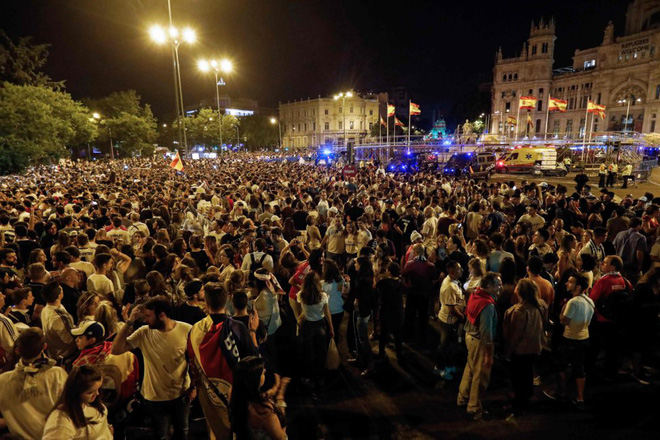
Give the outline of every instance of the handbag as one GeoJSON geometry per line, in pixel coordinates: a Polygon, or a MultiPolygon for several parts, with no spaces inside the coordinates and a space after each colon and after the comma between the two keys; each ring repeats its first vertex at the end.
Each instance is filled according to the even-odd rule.
{"type": "Polygon", "coordinates": [[[340,358],[338,350],[334,339],[331,339],[328,348],[326,360],[326,370],[337,370],[340,365],[340,358]]]}

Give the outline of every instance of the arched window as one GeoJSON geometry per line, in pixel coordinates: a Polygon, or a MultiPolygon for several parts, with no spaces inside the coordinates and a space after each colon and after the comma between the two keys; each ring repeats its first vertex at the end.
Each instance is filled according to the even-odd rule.
{"type": "Polygon", "coordinates": [[[502,81],[505,82],[507,79],[507,77],[505,73],[502,77],[502,81]]]}
{"type": "Polygon", "coordinates": [[[518,75],[516,72],[514,75],[514,80],[518,80],[518,75]]]}

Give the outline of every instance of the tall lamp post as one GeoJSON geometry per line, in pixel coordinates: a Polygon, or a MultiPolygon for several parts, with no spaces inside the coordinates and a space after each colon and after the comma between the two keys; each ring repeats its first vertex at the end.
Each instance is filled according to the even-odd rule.
{"type": "Polygon", "coordinates": [[[179,146],[183,145],[185,155],[188,155],[187,141],[185,125],[185,113],[183,101],[181,82],[180,67],[178,51],[179,45],[183,42],[190,44],[194,43],[196,39],[195,31],[188,27],[180,30],[173,26],[170,12],[170,27],[166,29],[158,25],[152,26],[149,31],[151,37],[154,42],[158,44],[171,44],[173,61],[174,79],[176,110],[179,134],[179,146]]]}
{"type": "Polygon", "coordinates": [[[637,98],[635,99],[634,95],[627,95],[626,98],[619,100],[618,103],[623,104],[627,104],[627,108],[624,126],[624,130],[622,131],[626,132],[627,128],[631,102],[642,102],[641,98],[637,98]]]}
{"type": "Polygon", "coordinates": [[[334,96],[334,100],[342,99],[342,107],[343,123],[342,121],[344,132],[344,145],[347,150],[347,155],[348,163],[351,164],[353,163],[353,152],[352,145],[347,145],[346,132],[346,117],[345,98],[353,98],[353,93],[349,91],[345,93],[340,93],[334,96]]]}
{"type": "Polygon", "coordinates": [[[281,125],[279,120],[273,117],[273,118],[270,119],[271,124],[276,124],[278,125],[279,133],[279,148],[281,151],[282,147],[282,140],[281,125]]]}
{"type": "Polygon", "coordinates": [[[218,112],[219,128],[220,150],[222,155],[223,138],[222,137],[222,123],[223,125],[219,94],[219,86],[225,84],[223,78],[218,76],[221,73],[229,73],[234,69],[231,61],[224,59],[220,61],[214,59],[210,60],[200,60],[198,63],[199,70],[205,73],[213,70],[215,76],[216,92],[217,108],[218,112]]]}
{"type": "MultiPolygon", "coordinates": [[[[108,125],[108,130],[110,146],[110,155],[112,160],[114,160],[114,147],[112,139],[112,135],[110,127],[108,125]]],[[[92,115],[92,119],[98,123],[101,124],[105,122],[106,121],[102,119],[102,115],[95,111],[92,115]]],[[[91,153],[90,156],[91,158],[91,153]]]]}

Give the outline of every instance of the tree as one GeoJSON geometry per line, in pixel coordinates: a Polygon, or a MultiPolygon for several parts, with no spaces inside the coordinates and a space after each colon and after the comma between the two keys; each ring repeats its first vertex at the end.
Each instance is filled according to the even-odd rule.
{"type": "Polygon", "coordinates": [[[157,122],[148,104],[142,105],[140,96],[133,90],[116,92],[102,99],[85,101],[92,110],[100,114],[99,141],[103,144],[113,143],[116,155],[127,157],[135,155],[152,155],[154,150],[154,144],[158,137],[157,128],[157,122]]]}
{"type": "Polygon", "coordinates": [[[251,149],[270,147],[277,145],[279,141],[279,130],[277,124],[271,123],[270,118],[266,116],[252,115],[254,116],[246,116],[240,119],[241,138],[244,138],[251,149]]]}
{"type": "Polygon", "coordinates": [[[30,164],[43,163],[69,155],[68,147],[84,144],[93,140],[97,134],[96,125],[90,121],[91,115],[88,109],[80,103],[73,100],[69,94],[40,86],[4,84],[0,88],[0,173],[5,174],[20,171],[30,164]]]}
{"type": "MultiPolygon", "coordinates": [[[[210,108],[201,108],[197,114],[185,118],[185,124],[187,140],[189,147],[196,145],[204,146],[208,150],[220,144],[220,122],[222,125],[222,143],[227,144],[234,143],[237,135],[236,128],[239,124],[238,119],[232,115],[222,115],[222,123],[218,119],[218,111],[210,108]]],[[[176,132],[178,126],[178,122],[174,120],[173,127],[176,132]]]]}
{"type": "Polygon", "coordinates": [[[13,84],[20,85],[42,86],[56,90],[60,90],[64,88],[64,81],[53,81],[48,75],[44,74],[41,70],[47,61],[49,45],[44,44],[38,45],[32,44],[31,37],[20,38],[16,43],[3,32],[0,29],[0,81],[5,81],[13,84]]]}

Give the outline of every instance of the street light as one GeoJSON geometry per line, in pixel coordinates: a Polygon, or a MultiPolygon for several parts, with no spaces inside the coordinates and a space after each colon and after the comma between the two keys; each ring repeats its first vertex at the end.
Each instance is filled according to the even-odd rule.
{"type": "Polygon", "coordinates": [[[219,118],[220,151],[223,155],[222,145],[223,147],[222,132],[222,119],[219,95],[219,86],[225,84],[223,79],[218,77],[220,72],[229,73],[234,69],[231,61],[224,59],[218,62],[218,61],[214,59],[212,60],[198,60],[198,66],[199,70],[205,73],[212,70],[215,76],[216,92],[217,106],[219,118]]]}
{"type": "Polygon", "coordinates": [[[351,164],[353,163],[353,151],[352,146],[347,144],[346,133],[346,119],[345,98],[353,98],[353,93],[349,91],[345,93],[340,93],[334,96],[334,100],[342,100],[343,127],[344,131],[344,144],[347,149],[348,163],[351,164]]]}
{"type": "Polygon", "coordinates": [[[281,125],[279,120],[273,117],[270,120],[271,124],[278,124],[279,134],[279,148],[281,151],[282,146],[282,142],[281,125]]]}
{"type": "Polygon", "coordinates": [[[634,102],[640,102],[643,100],[640,98],[635,99],[634,95],[629,95],[624,99],[622,99],[618,101],[618,103],[623,104],[627,103],[627,108],[625,121],[624,126],[624,130],[622,131],[626,132],[627,130],[628,121],[631,101],[634,102]]]}
{"type": "Polygon", "coordinates": [[[180,65],[178,51],[179,45],[183,42],[190,44],[196,42],[196,35],[194,29],[187,27],[180,30],[172,25],[171,11],[170,13],[170,26],[167,28],[157,25],[152,26],[149,30],[150,38],[157,44],[161,45],[170,43],[172,51],[175,95],[176,112],[179,123],[179,145],[183,144],[185,154],[188,155],[186,131],[185,126],[185,111],[183,102],[181,82],[180,65]]]}
{"type": "MultiPolygon", "coordinates": [[[[106,121],[102,120],[102,116],[99,112],[96,112],[92,113],[92,118],[89,120],[95,122],[99,124],[101,124],[105,122],[106,121]]],[[[111,159],[114,160],[114,148],[112,140],[112,136],[110,127],[108,126],[108,130],[110,143],[110,147],[111,159]]],[[[90,152],[90,159],[91,157],[91,150],[90,152]]]]}

